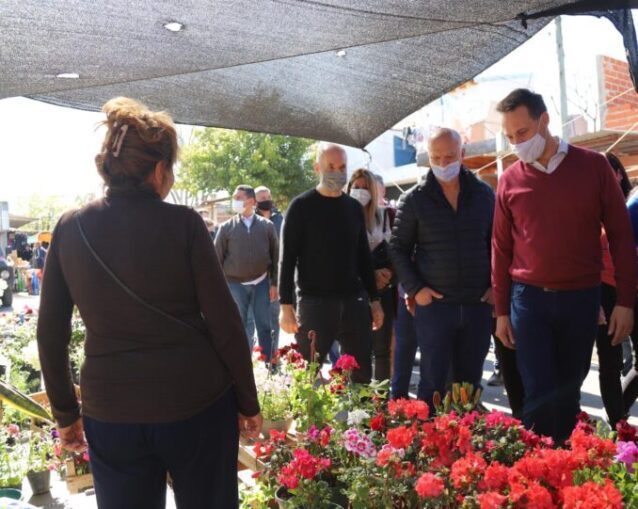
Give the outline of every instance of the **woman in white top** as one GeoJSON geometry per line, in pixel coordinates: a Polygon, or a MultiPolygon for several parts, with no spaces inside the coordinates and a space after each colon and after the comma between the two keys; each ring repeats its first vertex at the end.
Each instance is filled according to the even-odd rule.
{"type": "Polygon", "coordinates": [[[374,359],[374,379],[379,380],[388,380],[390,376],[390,356],[394,315],[395,311],[396,276],[391,264],[388,247],[388,243],[391,233],[391,219],[387,209],[378,205],[378,190],[374,174],[367,169],[356,169],[352,175],[347,186],[347,193],[363,205],[366,222],[368,239],[374,262],[376,283],[381,296],[381,303],[385,316],[384,324],[381,329],[373,332],[373,342],[372,347],[374,359]]]}

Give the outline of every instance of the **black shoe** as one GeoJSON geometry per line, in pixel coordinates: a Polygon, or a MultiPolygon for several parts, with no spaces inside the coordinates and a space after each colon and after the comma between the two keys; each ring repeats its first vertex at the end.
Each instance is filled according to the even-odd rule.
{"type": "Polygon", "coordinates": [[[491,376],[487,382],[487,385],[493,387],[498,386],[502,386],[503,384],[503,380],[502,375],[500,371],[495,371],[491,376]]]}

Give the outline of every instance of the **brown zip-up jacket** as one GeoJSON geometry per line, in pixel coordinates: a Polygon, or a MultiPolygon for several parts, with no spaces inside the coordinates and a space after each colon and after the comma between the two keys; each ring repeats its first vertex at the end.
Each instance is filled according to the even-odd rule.
{"type": "Polygon", "coordinates": [[[86,359],[81,371],[82,413],[96,420],[121,423],[146,423],[169,422],[186,419],[206,409],[230,388],[235,388],[240,413],[251,416],[259,411],[248,343],[238,311],[229,291],[209,234],[201,217],[191,209],[166,203],[153,193],[142,190],[111,190],[106,198],[92,203],[79,211],[79,219],[92,247],[116,276],[145,301],[191,326],[180,323],[147,308],[125,292],[96,261],[82,240],[72,212],[63,216],[55,229],[44,272],[38,328],[38,340],[42,370],[53,413],[60,426],[68,426],[80,416],[80,406],[75,396],[69,372],[68,349],[72,308],[76,305],[87,327],[86,359]]]}

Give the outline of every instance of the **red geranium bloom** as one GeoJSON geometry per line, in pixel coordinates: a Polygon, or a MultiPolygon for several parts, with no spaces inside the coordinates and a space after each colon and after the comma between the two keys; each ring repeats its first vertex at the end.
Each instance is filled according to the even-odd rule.
{"type": "Polygon", "coordinates": [[[445,485],[443,481],[435,475],[431,473],[425,473],[416,481],[415,489],[421,498],[434,498],[440,496],[443,492],[445,488],[445,485]]]}
{"type": "Polygon", "coordinates": [[[478,500],[480,505],[480,509],[499,509],[503,507],[507,501],[507,497],[497,492],[487,492],[478,495],[478,500]]]}
{"type": "Polygon", "coordinates": [[[274,442],[285,442],[286,440],[286,432],[282,431],[274,430],[270,430],[270,439],[274,442]]]}
{"type": "Polygon", "coordinates": [[[388,442],[393,447],[397,449],[407,449],[411,445],[414,440],[417,431],[413,428],[409,428],[405,426],[399,426],[399,427],[391,429],[387,432],[387,438],[388,442]]]}
{"type": "Polygon", "coordinates": [[[347,354],[343,354],[337,361],[334,368],[346,371],[352,371],[360,368],[359,364],[353,356],[347,354]]]}
{"type": "Polygon", "coordinates": [[[562,491],[563,509],[623,509],[623,503],[622,495],[608,478],[602,486],[592,481],[589,481],[580,486],[569,486],[562,491]]]}
{"type": "Polygon", "coordinates": [[[527,485],[519,483],[511,484],[510,501],[514,503],[516,508],[525,509],[555,509],[557,506],[553,501],[551,493],[543,486],[536,482],[532,482],[527,485]]]}
{"type": "Polygon", "coordinates": [[[488,466],[485,471],[484,477],[481,483],[481,488],[489,490],[502,491],[508,484],[508,479],[509,469],[498,462],[494,462],[488,466]]]}
{"type": "Polygon", "coordinates": [[[388,408],[390,415],[395,416],[404,417],[407,419],[418,419],[424,421],[428,419],[429,413],[429,408],[426,402],[419,400],[399,399],[389,401],[388,408]]]}
{"type": "Polygon", "coordinates": [[[370,427],[372,430],[381,432],[385,430],[386,425],[385,424],[385,416],[382,414],[378,414],[377,416],[373,417],[370,421],[370,427]]]}
{"type": "Polygon", "coordinates": [[[450,476],[453,485],[457,490],[473,484],[481,479],[484,475],[486,467],[487,466],[485,460],[479,455],[474,453],[470,453],[458,460],[452,465],[450,476]]]}

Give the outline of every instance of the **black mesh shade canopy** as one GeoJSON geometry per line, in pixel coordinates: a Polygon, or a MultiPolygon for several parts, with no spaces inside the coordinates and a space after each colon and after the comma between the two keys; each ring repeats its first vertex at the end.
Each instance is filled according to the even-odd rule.
{"type": "Polygon", "coordinates": [[[78,109],[97,110],[109,99],[120,94],[136,98],[157,109],[166,109],[181,123],[296,135],[362,147],[407,115],[483,71],[539,31],[552,17],[525,18],[526,29],[518,16],[574,6],[578,1],[551,0],[182,0],[119,0],[99,1],[77,0],[4,0],[0,2],[0,98],[22,96],[78,109]],[[183,26],[174,33],[164,26],[173,21],[183,26]],[[65,79],[65,73],[79,76],[65,79]]]}

